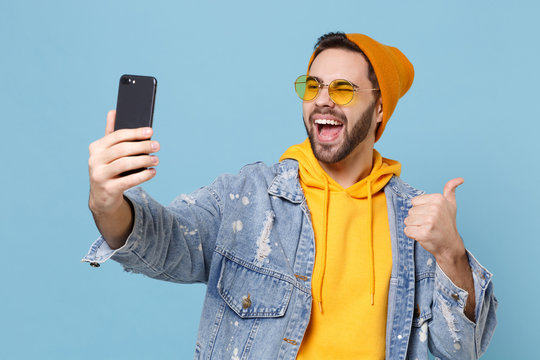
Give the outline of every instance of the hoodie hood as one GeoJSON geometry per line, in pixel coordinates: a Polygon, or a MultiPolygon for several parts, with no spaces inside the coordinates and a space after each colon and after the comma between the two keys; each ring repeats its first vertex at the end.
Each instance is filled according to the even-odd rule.
{"type": "Polygon", "coordinates": [[[368,197],[368,191],[372,194],[376,193],[382,189],[388,182],[393,175],[400,176],[401,164],[397,161],[383,158],[377,150],[373,149],[373,163],[371,173],[366,177],[348,188],[344,188],[326,173],[314,155],[308,138],[303,143],[291,146],[281,157],[280,161],[284,159],[293,159],[299,161],[299,175],[304,184],[310,187],[325,189],[327,183],[331,191],[345,191],[351,196],[357,198],[364,198],[368,197]],[[368,189],[367,182],[371,182],[371,189],[368,189]]]}

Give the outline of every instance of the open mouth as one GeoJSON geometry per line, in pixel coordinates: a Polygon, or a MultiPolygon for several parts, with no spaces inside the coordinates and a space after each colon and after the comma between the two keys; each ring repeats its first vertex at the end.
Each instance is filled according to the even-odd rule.
{"type": "Polygon", "coordinates": [[[314,121],[317,131],[317,136],[319,141],[324,142],[330,142],[334,141],[338,138],[340,134],[343,129],[343,123],[339,121],[331,119],[317,119],[314,121]]]}

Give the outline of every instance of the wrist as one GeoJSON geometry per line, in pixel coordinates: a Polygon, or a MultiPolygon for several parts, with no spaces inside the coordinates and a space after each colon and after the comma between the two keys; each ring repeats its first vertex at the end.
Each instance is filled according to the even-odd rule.
{"type": "Polygon", "coordinates": [[[122,207],[126,201],[122,196],[119,200],[108,201],[108,205],[95,200],[91,193],[90,195],[88,205],[89,209],[92,213],[94,217],[105,217],[114,216],[122,207]]]}
{"type": "Polygon", "coordinates": [[[468,259],[466,250],[460,238],[459,241],[459,246],[455,246],[454,248],[450,248],[443,252],[435,256],[436,261],[440,266],[445,268],[450,267],[459,267],[464,264],[468,264],[468,259]]]}

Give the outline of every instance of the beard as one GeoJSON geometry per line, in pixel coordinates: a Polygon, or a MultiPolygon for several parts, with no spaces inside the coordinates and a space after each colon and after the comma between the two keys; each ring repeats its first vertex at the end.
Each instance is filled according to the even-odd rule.
{"type": "Polygon", "coordinates": [[[333,109],[325,108],[316,108],[310,115],[308,123],[312,125],[310,129],[304,120],[304,123],[313,152],[317,160],[330,164],[336,163],[346,158],[359,144],[365,140],[369,132],[375,107],[376,107],[376,101],[374,101],[368,107],[360,116],[350,131],[347,131],[348,127],[348,120],[344,114],[337,112],[333,109]],[[316,127],[312,118],[316,114],[336,116],[343,124],[343,141],[339,144],[335,145],[323,144],[317,142],[316,127]]]}

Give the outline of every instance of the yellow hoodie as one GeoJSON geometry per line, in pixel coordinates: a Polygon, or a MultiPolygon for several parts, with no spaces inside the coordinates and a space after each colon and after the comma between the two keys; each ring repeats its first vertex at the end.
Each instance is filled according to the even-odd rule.
{"type": "Polygon", "coordinates": [[[392,257],[385,195],[382,190],[394,174],[399,175],[401,168],[400,162],[384,158],[373,149],[373,166],[370,175],[345,189],[325,173],[313,154],[309,139],[300,144],[292,146],[282,155],[281,160],[288,158],[299,161],[299,177],[311,215],[315,235],[316,255],[311,283],[314,302],[310,322],[298,355],[298,359],[384,359],[387,299],[392,263],[392,257]]]}

